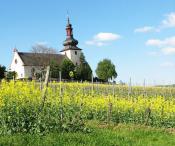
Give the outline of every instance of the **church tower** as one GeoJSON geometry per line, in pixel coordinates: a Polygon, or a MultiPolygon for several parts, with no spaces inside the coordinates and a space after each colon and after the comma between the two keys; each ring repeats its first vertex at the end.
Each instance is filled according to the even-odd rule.
{"type": "Polygon", "coordinates": [[[71,24],[70,23],[69,16],[67,20],[66,32],[67,36],[65,41],[63,42],[64,48],[60,51],[61,53],[62,54],[67,56],[74,64],[74,65],[78,65],[80,64],[80,60],[81,50],[83,50],[77,47],[78,43],[78,42],[75,38],[74,40],[73,33],[73,29],[71,24]]]}

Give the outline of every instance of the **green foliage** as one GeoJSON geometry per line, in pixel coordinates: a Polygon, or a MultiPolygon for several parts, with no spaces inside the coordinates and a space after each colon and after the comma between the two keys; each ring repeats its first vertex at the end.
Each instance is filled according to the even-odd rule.
{"type": "Polygon", "coordinates": [[[85,121],[94,119],[109,124],[110,122],[114,124],[129,123],[144,125],[148,125],[156,127],[162,127],[175,128],[175,98],[169,98],[175,95],[175,89],[171,88],[171,96],[167,92],[170,88],[149,88],[144,90],[149,90],[148,95],[142,95],[143,91],[143,88],[133,87],[132,93],[130,97],[124,93],[121,94],[121,91],[127,93],[129,87],[114,85],[93,84],[93,94],[92,91],[92,85],[88,83],[57,83],[53,82],[48,88],[46,94],[46,98],[44,106],[41,111],[42,98],[42,93],[37,82],[23,82],[15,81],[7,82],[3,80],[0,85],[0,135],[3,134],[28,133],[35,134],[35,133],[43,135],[52,132],[74,132],[79,131],[88,132],[85,121]],[[114,88],[116,92],[116,96],[113,95],[114,88]],[[151,95],[154,91],[157,95],[151,95]],[[167,96],[160,96],[163,94],[167,94],[167,96]]]}
{"type": "Polygon", "coordinates": [[[18,74],[14,71],[10,71],[6,73],[8,74],[6,76],[7,80],[9,80],[16,79],[17,75],[18,74]]]}
{"type": "Polygon", "coordinates": [[[47,135],[27,134],[16,134],[12,135],[0,136],[0,145],[3,146],[58,146],[174,146],[175,144],[175,134],[168,131],[166,131],[162,129],[157,129],[144,126],[134,125],[121,124],[117,126],[112,126],[108,127],[104,125],[100,125],[98,124],[100,123],[92,121],[94,122],[88,123],[90,127],[92,127],[93,131],[89,134],[80,132],[72,133],[73,132],[54,133],[56,132],[45,134],[47,135]]]}
{"type": "Polygon", "coordinates": [[[73,63],[71,63],[73,62],[68,59],[64,59],[61,65],[62,78],[65,79],[71,79],[71,77],[69,75],[70,71],[74,71],[75,67],[73,63]]]}
{"type": "Polygon", "coordinates": [[[0,80],[4,78],[5,76],[6,67],[5,66],[1,66],[0,64],[0,80]]]}
{"type": "Polygon", "coordinates": [[[115,78],[117,77],[117,73],[115,69],[115,65],[110,61],[112,60],[107,59],[103,59],[105,60],[100,61],[97,66],[96,73],[99,79],[101,79],[105,81],[108,81],[110,79],[115,78]]]}
{"type": "MultiPolygon", "coordinates": [[[[59,101],[60,97],[56,97],[46,95],[47,99],[43,109],[41,111],[40,108],[42,103],[41,96],[41,92],[38,86],[36,86],[35,82],[30,83],[30,85],[23,82],[3,82],[2,83],[5,90],[0,93],[0,135],[19,133],[41,134],[42,135],[51,132],[57,132],[68,131],[72,132],[81,131],[86,132],[86,127],[84,121],[84,115],[81,111],[79,106],[72,101],[72,105],[61,105],[61,102],[59,101]],[[64,111],[63,112],[63,118],[61,118],[60,110],[64,111]]],[[[51,91],[51,88],[47,90],[51,91]]]]}
{"type": "Polygon", "coordinates": [[[76,79],[79,80],[86,81],[84,80],[90,81],[91,80],[92,72],[91,68],[85,58],[84,54],[82,53],[81,52],[80,60],[80,64],[78,67],[77,65],[75,69],[76,71],[76,79]]]}
{"type": "Polygon", "coordinates": [[[59,75],[60,67],[55,60],[52,60],[50,64],[50,66],[51,78],[59,78],[59,75]]]}
{"type": "Polygon", "coordinates": [[[75,72],[71,71],[69,73],[70,78],[73,78],[74,77],[74,73],[75,72]]]}

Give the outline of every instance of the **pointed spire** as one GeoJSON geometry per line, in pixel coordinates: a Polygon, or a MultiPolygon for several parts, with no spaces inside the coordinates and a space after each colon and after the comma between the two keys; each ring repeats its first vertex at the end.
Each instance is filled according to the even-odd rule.
{"type": "Polygon", "coordinates": [[[73,29],[71,24],[70,23],[70,19],[68,13],[67,16],[68,14],[67,19],[67,23],[66,30],[67,36],[68,38],[73,37],[73,30],[72,32],[73,29]]]}
{"type": "Polygon", "coordinates": [[[67,10],[67,26],[72,25],[70,23],[69,12],[67,10]]]}
{"type": "Polygon", "coordinates": [[[68,15],[67,21],[68,21],[67,25],[70,25],[70,19],[68,15]]]}

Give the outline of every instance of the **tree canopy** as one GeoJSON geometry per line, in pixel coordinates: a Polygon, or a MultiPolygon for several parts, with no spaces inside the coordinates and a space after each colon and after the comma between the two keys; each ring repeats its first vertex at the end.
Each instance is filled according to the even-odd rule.
{"type": "Polygon", "coordinates": [[[39,53],[52,54],[56,54],[57,52],[57,50],[51,47],[48,47],[47,44],[40,43],[36,43],[38,44],[33,45],[31,51],[33,53],[39,53]]]}
{"type": "Polygon", "coordinates": [[[68,59],[66,57],[61,64],[60,69],[61,67],[62,77],[64,79],[71,79],[71,76],[70,78],[69,74],[72,70],[74,73],[75,65],[72,63],[73,62],[68,59]]]}
{"type": "Polygon", "coordinates": [[[59,78],[59,75],[60,67],[55,60],[52,60],[50,64],[51,78],[59,78]]]}
{"type": "Polygon", "coordinates": [[[91,68],[87,61],[86,61],[85,57],[83,53],[81,53],[80,60],[80,65],[76,66],[75,71],[76,69],[76,79],[79,80],[85,81],[86,80],[90,81],[91,80],[92,72],[91,68]]]}
{"type": "Polygon", "coordinates": [[[5,76],[6,67],[5,66],[1,66],[0,64],[0,80],[4,78],[5,76]]]}
{"type": "MultiPolygon", "coordinates": [[[[34,45],[33,44],[31,51],[33,53],[39,54],[41,53],[48,54],[48,57],[46,58],[42,58],[42,56],[37,57],[39,56],[38,55],[36,56],[38,60],[39,58],[41,62],[42,60],[44,63],[45,59],[51,60],[50,61],[50,63],[48,64],[50,67],[51,74],[51,78],[59,78],[59,74],[60,68],[59,64],[55,61],[57,60],[52,59],[50,55],[49,57],[49,54],[56,54],[57,52],[57,50],[51,47],[48,47],[47,44],[38,43],[34,45]]],[[[38,72],[34,73],[37,79],[43,76],[44,73],[45,75],[45,70],[47,65],[45,64],[46,65],[42,64],[44,65],[40,66],[40,72],[38,72]]]]}
{"type": "Polygon", "coordinates": [[[17,75],[18,74],[14,71],[9,71],[8,73],[7,71],[6,79],[9,80],[16,79],[17,75]]]}
{"type": "Polygon", "coordinates": [[[115,69],[115,65],[110,61],[112,60],[107,59],[103,59],[105,60],[100,61],[97,66],[96,73],[99,79],[101,79],[105,81],[108,81],[110,79],[115,78],[117,77],[117,73],[115,69]]]}

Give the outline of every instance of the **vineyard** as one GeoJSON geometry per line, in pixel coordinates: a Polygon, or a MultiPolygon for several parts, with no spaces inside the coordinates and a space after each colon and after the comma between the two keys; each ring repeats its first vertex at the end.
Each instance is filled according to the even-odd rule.
{"type": "Polygon", "coordinates": [[[87,83],[57,83],[53,82],[49,83],[49,87],[45,89],[46,93],[45,97],[42,96],[44,88],[38,82],[16,82],[12,81],[10,82],[2,81],[0,85],[0,135],[18,133],[35,133],[44,134],[50,132],[70,131],[71,132],[77,131],[88,132],[92,130],[86,125],[87,121],[93,120],[98,121],[104,124],[134,123],[135,124],[148,125],[154,127],[158,127],[175,128],[175,89],[168,87],[132,87],[116,85],[93,84],[87,83]]]}

